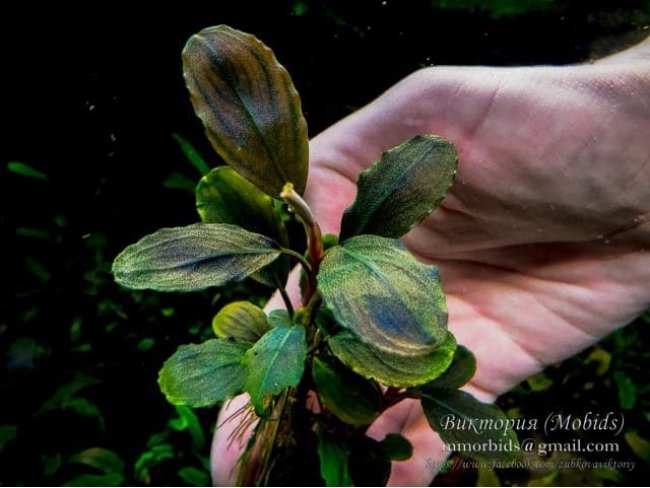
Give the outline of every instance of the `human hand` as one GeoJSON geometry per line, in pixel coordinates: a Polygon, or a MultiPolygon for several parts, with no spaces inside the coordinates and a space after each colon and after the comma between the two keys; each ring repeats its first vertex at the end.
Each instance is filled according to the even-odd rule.
{"type": "MultiPolygon", "coordinates": [[[[567,358],[633,319],[650,304],[650,187],[647,183],[650,171],[650,46],[648,42],[594,64],[559,67],[505,68],[438,67],[421,70],[403,80],[371,104],[326,130],[310,143],[311,165],[306,197],[325,232],[337,234],[342,212],[354,199],[357,175],[379,157],[381,152],[419,133],[436,133],[452,141],[460,152],[460,165],[456,181],[440,209],[403,239],[418,259],[439,265],[449,307],[449,328],[477,357],[478,370],[467,389],[484,400],[491,400],[545,366],[567,358]]],[[[402,432],[414,445],[414,456],[407,461],[393,464],[390,485],[428,485],[435,474],[432,466],[444,458],[443,443],[429,427],[417,402],[406,400],[384,413],[371,427],[368,434],[381,440],[387,432],[402,432]]],[[[213,476],[216,483],[228,483],[241,446],[226,441],[233,427],[226,423],[216,433],[213,449],[213,476]]],[[[221,420],[245,401],[241,396],[222,411],[221,420]]]]}

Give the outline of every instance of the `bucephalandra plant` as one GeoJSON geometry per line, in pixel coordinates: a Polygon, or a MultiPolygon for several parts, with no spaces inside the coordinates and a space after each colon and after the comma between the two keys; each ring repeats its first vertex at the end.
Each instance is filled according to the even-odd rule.
{"type": "Polygon", "coordinates": [[[271,50],[251,35],[223,25],[208,28],[190,38],[183,52],[184,74],[193,105],[215,150],[229,166],[217,167],[199,182],[195,194],[201,222],[184,227],[162,229],[127,247],[113,262],[115,281],[128,288],[186,292],[238,282],[248,277],[280,290],[287,308],[266,314],[254,304],[244,301],[231,303],[219,311],[212,323],[216,337],[201,344],[182,345],[164,364],[159,375],[160,388],[172,404],[209,407],[246,391],[251,403],[229,420],[241,423],[237,435],[258,421],[240,461],[238,482],[242,485],[261,485],[277,480],[285,460],[299,447],[301,460],[311,456],[319,462],[315,480],[328,485],[386,484],[392,460],[408,460],[413,447],[397,433],[377,442],[365,435],[368,426],[386,409],[407,398],[419,399],[432,429],[448,444],[468,443],[472,455],[481,459],[510,460],[518,451],[517,437],[500,410],[459,390],[475,373],[475,358],[447,329],[446,303],[437,268],[417,261],[398,239],[429,215],[441,203],[456,174],[457,154],[451,142],[434,135],[419,135],[382,154],[379,160],[359,176],[356,200],[343,214],[340,236],[322,235],[317,221],[302,196],[308,177],[308,137],[300,100],[287,71],[276,60],[271,50]],[[301,265],[302,306],[294,308],[284,287],[291,265],[301,265]],[[291,242],[286,219],[295,219],[305,229],[306,250],[291,242]],[[457,428],[462,421],[482,421],[481,428],[457,428]],[[503,448],[476,448],[480,443],[492,443],[503,448]],[[308,407],[307,396],[314,397],[315,406],[308,407]]]}

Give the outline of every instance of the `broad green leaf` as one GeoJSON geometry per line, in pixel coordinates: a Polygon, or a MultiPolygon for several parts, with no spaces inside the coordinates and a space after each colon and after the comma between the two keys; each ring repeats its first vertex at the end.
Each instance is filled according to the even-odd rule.
{"type": "Polygon", "coordinates": [[[355,335],[347,331],[343,331],[330,338],[328,343],[332,352],[338,359],[355,372],[366,378],[373,379],[386,386],[405,387],[421,385],[434,379],[444,372],[451,364],[456,346],[455,340],[452,334],[448,333],[445,341],[431,352],[416,356],[403,356],[379,350],[357,339],[355,335]]]}
{"type": "Polygon", "coordinates": [[[296,386],[302,378],[306,354],[306,348],[305,329],[301,326],[291,326],[279,325],[268,332],[246,352],[244,362],[247,368],[247,375],[245,383],[245,389],[249,394],[256,411],[260,416],[264,411],[264,401],[270,395],[278,394],[288,387],[296,386]]]}
{"type": "Polygon", "coordinates": [[[426,417],[432,429],[438,433],[442,440],[452,448],[462,450],[462,454],[482,460],[493,461],[508,461],[516,458],[519,453],[519,446],[516,434],[504,413],[495,405],[480,402],[466,392],[441,388],[429,390],[423,393],[421,399],[423,409],[426,417]],[[481,447],[485,443],[491,442],[496,448],[488,450],[481,447]]]}
{"type": "Polygon", "coordinates": [[[459,344],[455,351],[452,363],[447,370],[429,384],[423,386],[423,389],[430,388],[438,388],[457,389],[464,385],[474,376],[476,369],[476,360],[472,352],[463,346],[459,344]]]}
{"type": "Polygon", "coordinates": [[[222,308],[214,317],[212,323],[213,332],[219,337],[224,338],[232,338],[236,341],[241,342],[254,343],[264,335],[269,330],[269,326],[266,315],[263,310],[250,302],[242,301],[237,301],[229,304],[222,308]]]}
{"type": "Polygon", "coordinates": [[[318,435],[318,448],[317,448],[320,466],[320,473],[325,483],[325,486],[352,486],[352,482],[348,468],[348,453],[346,448],[338,443],[330,435],[319,432],[318,435]]]}
{"type": "MultiPolygon", "coordinates": [[[[207,175],[202,178],[196,188],[196,206],[203,223],[221,223],[237,225],[249,231],[258,233],[271,238],[284,247],[290,246],[287,231],[284,223],[274,208],[273,199],[238,174],[230,167],[223,166],[214,169],[207,175]]],[[[282,256],[268,267],[253,274],[252,278],[268,286],[275,287],[285,284],[290,268],[290,261],[288,257],[282,256]]]]}
{"type": "Polygon", "coordinates": [[[195,224],[185,227],[165,228],[147,236],[136,243],[129,246],[116,257],[112,270],[116,281],[123,286],[135,289],[151,289],[161,291],[190,291],[240,281],[275,260],[280,254],[277,244],[267,237],[247,231],[236,226],[227,224],[195,224]]]}
{"type": "Polygon", "coordinates": [[[192,407],[200,407],[209,406],[223,401],[243,391],[246,371],[242,363],[245,353],[249,346],[220,339],[212,339],[200,344],[182,345],[164,364],[159,373],[158,382],[161,390],[169,402],[176,405],[188,405],[192,407]]]}
{"type": "Polygon", "coordinates": [[[40,171],[25,163],[20,162],[16,161],[8,162],[6,168],[11,172],[30,178],[43,180],[44,181],[48,181],[48,176],[44,173],[40,171]]]}
{"type": "Polygon", "coordinates": [[[393,433],[388,433],[382,442],[382,446],[385,451],[392,461],[404,461],[409,459],[413,453],[413,447],[409,441],[406,438],[399,434],[393,433]]]}
{"type": "Polygon", "coordinates": [[[355,334],[362,341],[380,350],[401,355],[422,355],[435,349],[446,337],[447,312],[445,296],[442,289],[437,268],[420,263],[408,252],[400,241],[376,236],[365,235],[352,238],[328,250],[321,264],[318,276],[319,289],[338,323],[355,334]]]}
{"type": "Polygon", "coordinates": [[[288,73],[277,61],[272,51],[254,36],[222,25],[207,28],[190,38],[183,52],[183,64],[184,76],[195,112],[204,124],[208,138],[219,155],[239,173],[269,195],[279,195],[285,182],[291,182],[300,194],[304,191],[307,178],[308,164],[308,150],[307,127],[302,112],[300,99],[288,73]]]}
{"type": "Polygon", "coordinates": [[[73,455],[68,462],[82,464],[94,468],[106,474],[111,473],[116,473],[123,474],[125,467],[123,460],[113,451],[108,449],[98,447],[90,448],[73,455]]]}
{"type": "Polygon", "coordinates": [[[179,134],[173,132],[172,136],[177,143],[189,162],[202,175],[207,175],[210,171],[210,167],[191,143],[179,134]]]}
{"type": "Polygon", "coordinates": [[[399,238],[424,219],[436,208],[440,205],[453,181],[457,169],[458,155],[452,143],[438,136],[430,135],[419,135],[385,152],[371,167],[360,174],[357,185],[358,189],[355,201],[345,212],[342,219],[341,240],[360,234],[371,234],[394,238],[399,238]]]}
{"type": "Polygon", "coordinates": [[[203,223],[223,223],[237,225],[247,230],[267,236],[286,246],[288,240],[286,228],[273,206],[273,199],[227,166],[221,166],[214,169],[200,180],[196,188],[196,207],[203,223]]]}
{"type": "Polygon", "coordinates": [[[288,326],[292,326],[292,321],[287,311],[283,309],[277,309],[270,311],[267,319],[269,324],[271,327],[288,326]]]}
{"type": "Polygon", "coordinates": [[[318,358],[314,358],[312,372],[314,383],[320,399],[325,408],[345,423],[356,426],[369,425],[378,415],[381,408],[381,394],[374,385],[362,377],[345,368],[335,364],[331,364],[318,358]]]}

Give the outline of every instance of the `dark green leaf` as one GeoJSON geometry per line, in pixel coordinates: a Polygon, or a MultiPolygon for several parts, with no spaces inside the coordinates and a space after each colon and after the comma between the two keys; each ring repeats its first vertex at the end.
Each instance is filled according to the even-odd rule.
{"type": "Polygon", "coordinates": [[[76,373],[73,379],[61,386],[40,408],[36,414],[41,414],[56,409],[60,408],[80,391],[88,387],[96,385],[100,383],[98,379],[92,376],[82,373],[76,373]]]}
{"type": "Polygon", "coordinates": [[[382,446],[391,460],[398,461],[404,461],[409,459],[413,453],[413,448],[410,442],[406,438],[399,434],[395,433],[388,433],[382,442],[382,446]]]}
{"type": "Polygon", "coordinates": [[[440,205],[453,181],[457,169],[458,157],[454,146],[448,141],[438,136],[430,135],[419,135],[382,154],[381,159],[368,169],[361,173],[357,184],[358,190],[355,202],[345,211],[342,221],[341,240],[360,234],[372,234],[386,237],[399,238],[424,219],[436,208],[440,205]]]}
{"type": "MultiPolygon", "coordinates": [[[[237,225],[249,231],[264,235],[274,240],[284,247],[288,247],[289,243],[287,231],[284,223],[274,208],[273,199],[261,191],[257,187],[246,180],[229,167],[222,166],[214,169],[207,175],[202,178],[196,188],[196,206],[203,223],[221,223],[237,225]]],[[[282,256],[270,266],[252,275],[254,279],[268,286],[277,287],[285,283],[290,269],[290,261],[288,257],[282,256]]]]}
{"type": "Polygon", "coordinates": [[[166,361],[160,371],[158,380],[161,390],[172,404],[196,407],[208,406],[225,400],[241,392],[245,381],[246,371],[242,364],[245,352],[249,346],[235,343],[220,339],[212,339],[198,345],[193,344],[180,346],[176,352],[166,361]]]}
{"type": "Polygon", "coordinates": [[[423,393],[421,398],[423,410],[431,428],[437,432],[443,441],[453,449],[460,450],[464,454],[481,460],[494,461],[508,461],[516,458],[519,452],[517,436],[515,432],[504,413],[495,405],[480,402],[468,393],[459,390],[441,389],[431,389],[423,393]],[[486,448],[486,443],[493,443],[494,449],[486,448]]]}
{"type": "Polygon", "coordinates": [[[221,309],[214,317],[212,323],[212,327],[216,336],[223,338],[232,338],[236,341],[250,343],[254,343],[262,337],[270,328],[265,314],[262,309],[249,302],[243,301],[239,301],[230,303],[221,309]]]}
{"type": "Polygon", "coordinates": [[[334,363],[328,363],[318,358],[314,358],[312,373],[317,392],[324,407],[344,422],[356,426],[368,425],[378,416],[381,406],[381,394],[375,386],[364,378],[341,366],[334,363]]]}
{"type": "Polygon", "coordinates": [[[430,388],[438,388],[457,389],[464,385],[474,376],[476,369],[476,360],[472,352],[463,346],[459,344],[455,351],[452,363],[447,370],[429,384],[423,386],[423,389],[430,388]]]}
{"type": "Polygon", "coordinates": [[[417,356],[433,351],[446,337],[447,312],[445,297],[441,286],[437,267],[421,264],[408,252],[400,241],[376,236],[365,235],[352,238],[327,251],[320,267],[318,283],[326,304],[332,311],[337,322],[355,334],[359,339],[379,350],[404,356],[410,355],[417,356]]]}
{"type": "Polygon", "coordinates": [[[105,423],[104,418],[98,406],[85,398],[77,397],[73,397],[62,402],[61,409],[73,412],[78,415],[94,419],[97,421],[100,429],[104,430],[105,423]]]}
{"type": "Polygon", "coordinates": [[[61,467],[62,463],[62,457],[61,453],[58,452],[54,453],[45,453],[41,455],[41,460],[43,467],[43,472],[44,476],[48,477],[52,476],[58,472],[61,467]]]}
{"type": "Polygon", "coordinates": [[[448,368],[452,361],[456,344],[454,337],[449,333],[445,341],[431,352],[416,356],[404,356],[379,350],[358,340],[352,333],[345,331],[337,334],[329,339],[328,343],[334,355],[347,366],[360,375],[377,381],[387,386],[404,387],[420,385],[428,382],[439,376],[448,368]]]}
{"type": "Polygon", "coordinates": [[[271,50],[253,36],[223,25],[205,29],[190,38],[183,52],[184,75],[195,111],[204,124],[208,138],[219,155],[239,173],[269,195],[279,195],[285,182],[291,182],[300,194],[304,191],[307,178],[308,160],[307,126],[302,113],[300,100],[288,73],[277,61],[271,50]]]}
{"type": "Polygon", "coordinates": [[[178,472],[178,476],[188,485],[191,486],[210,486],[210,478],[207,472],[194,467],[188,467],[190,466],[181,468],[178,472]]]}
{"type": "Polygon", "coordinates": [[[300,381],[303,375],[306,351],[305,329],[301,326],[291,326],[279,325],[268,332],[246,352],[244,361],[247,368],[247,375],[244,389],[251,395],[251,401],[260,416],[264,411],[264,401],[270,395],[278,394],[288,387],[296,386],[300,381]]]}
{"type": "Polygon", "coordinates": [[[223,223],[237,225],[247,230],[267,236],[286,246],[288,241],[286,228],[274,208],[273,199],[238,174],[230,167],[223,166],[215,168],[208,174],[201,179],[196,187],[196,207],[203,223],[223,223]]]}
{"type": "Polygon", "coordinates": [[[267,237],[253,233],[229,224],[195,224],[186,227],[166,228],[149,235],[129,246],[115,259],[112,270],[117,282],[126,287],[136,289],[152,289],[160,291],[191,291],[213,286],[218,286],[241,280],[275,260],[280,254],[277,244],[267,237]]]}
{"type": "Polygon", "coordinates": [[[94,448],[90,448],[73,455],[68,462],[82,464],[97,469],[105,474],[114,473],[123,474],[125,467],[124,463],[120,457],[113,451],[105,448],[96,447],[94,448]]]}
{"type": "Polygon", "coordinates": [[[348,468],[348,453],[345,447],[339,444],[330,436],[319,432],[318,439],[318,453],[320,465],[320,472],[321,476],[325,482],[325,486],[352,486],[352,482],[348,468]]]}
{"type": "Polygon", "coordinates": [[[27,164],[21,162],[14,161],[7,163],[7,169],[11,172],[30,178],[43,180],[46,181],[48,180],[48,176],[44,173],[38,170],[27,164]]]}
{"type": "Polygon", "coordinates": [[[201,175],[207,175],[210,170],[209,166],[198,152],[189,141],[177,133],[173,133],[172,136],[179,146],[189,162],[190,162],[201,175]]]}

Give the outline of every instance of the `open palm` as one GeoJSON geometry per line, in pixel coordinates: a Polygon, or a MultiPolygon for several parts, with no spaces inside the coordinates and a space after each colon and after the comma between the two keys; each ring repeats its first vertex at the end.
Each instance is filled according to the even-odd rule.
{"type": "MultiPolygon", "coordinates": [[[[479,369],[468,387],[476,396],[489,401],[545,366],[568,357],[633,319],[650,304],[650,184],[650,59],[647,44],[592,65],[524,68],[431,68],[415,72],[371,104],[322,133],[312,141],[310,176],[306,196],[325,232],[338,233],[341,215],[354,199],[357,176],[387,149],[419,133],[435,133],[450,139],[459,149],[460,165],[456,181],[440,209],[403,239],[418,259],[439,265],[448,299],[449,326],[459,342],[475,352],[479,369]]],[[[389,410],[370,428],[370,434],[381,439],[388,432],[400,432],[412,441],[415,451],[411,460],[394,464],[390,484],[428,485],[435,473],[432,465],[444,458],[442,442],[426,423],[418,402],[406,400],[389,410]]],[[[236,455],[225,447],[226,432],[217,433],[213,454],[216,482],[228,479],[226,458],[236,455]]]]}

